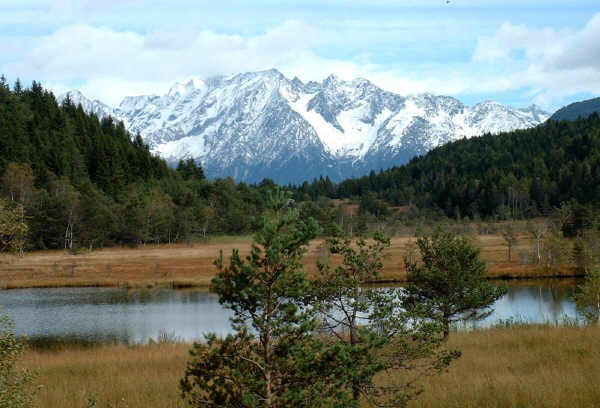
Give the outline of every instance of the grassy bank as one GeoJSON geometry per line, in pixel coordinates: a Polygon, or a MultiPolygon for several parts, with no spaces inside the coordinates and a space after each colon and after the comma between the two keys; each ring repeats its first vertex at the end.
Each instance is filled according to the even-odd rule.
{"type": "MultiPolygon", "coordinates": [[[[578,408],[600,406],[600,328],[558,328],[549,326],[491,329],[468,333],[452,333],[448,346],[461,350],[464,354],[444,375],[424,380],[425,392],[410,407],[430,408],[437,407],[467,408],[472,407],[565,407],[578,408]]],[[[179,397],[177,384],[184,371],[190,345],[184,344],[153,344],[155,345],[131,347],[116,345],[89,347],[68,346],[57,351],[28,351],[22,363],[38,371],[38,382],[42,385],[37,395],[36,406],[45,408],[86,407],[89,399],[95,399],[98,408],[111,407],[184,407],[179,397]]]]}
{"type": "MultiPolygon", "coordinates": [[[[0,256],[0,288],[7,289],[35,287],[121,286],[138,287],[168,286],[175,287],[207,287],[216,271],[213,261],[222,248],[226,256],[235,248],[239,248],[242,255],[248,254],[251,237],[217,237],[207,243],[141,246],[137,248],[106,248],[101,250],[85,251],[75,255],[67,251],[43,251],[27,253],[22,257],[4,254],[0,256]]],[[[482,251],[482,259],[488,263],[488,276],[495,279],[534,278],[576,275],[576,270],[568,265],[550,269],[534,265],[522,265],[515,260],[507,262],[507,251],[503,238],[499,235],[483,235],[473,238],[482,251]]],[[[408,237],[394,237],[380,280],[401,282],[406,279],[403,259],[407,251],[408,237]]],[[[322,240],[315,240],[311,244],[309,253],[305,257],[304,262],[309,273],[314,272],[317,259],[326,260],[326,252],[321,248],[322,240]]],[[[519,252],[531,250],[532,244],[529,238],[521,237],[513,249],[514,259],[519,252]]]]}
{"type": "Polygon", "coordinates": [[[472,333],[459,333],[451,337],[450,345],[463,351],[463,355],[446,374],[438,378],[431,378],[425,384],[426,392],[410,406],[417,407],[461,408],[480,407],[498,408],[507,407],[589,407],[600,406],[600,328],[568,328],[536,327],[534,328],[496,329],[472,333]]]}

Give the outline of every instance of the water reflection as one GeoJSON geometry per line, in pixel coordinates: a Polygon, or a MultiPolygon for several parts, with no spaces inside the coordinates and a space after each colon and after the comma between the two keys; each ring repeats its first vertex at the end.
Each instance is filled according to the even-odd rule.
{"type": "Polygon", "coordinates": [[[501,320],[514,319],[525,322],[534,323],[559,322],[565,319],[573,319],[577,317],[575,305],[571,298],[575,285],[575,281],[563,282],[550,280],[545,282],[530,282],[518,285],[509,285],[508,293],[494,304],[494,312],[484,320],[473,324],[475,326],[488,326],[501,320]]]}
{"type": "Polygon", "coordinates": [[[180,291],[168,289],[148,290],[129,290],[117,288],[54,288],[52,289],[31,289],[0,292],[0,302],[3,306],[3,311],[13,318],[16,325],[15,330],[19,335],[38,336],[75,336],[87,338],[102,338],[111,337],[123,342],[142,342],[156,336],[161,330],[174,333],[184,339],[189,340],[202,338],[204,333],[212,331],[222,335],[230,331],[229,312],[218,303],[218,297],[214,294],[198,291],[180,291]]]}
{"type": "MultiPolygon", "coordinates": [[[[201,339],[206,332],[215,332],[221,335],[230,332],[229,311],[219,304],[217,295],[199,290],[174,290],[170,289],[130,290],[119,288],[53,288],[0,291],[0,303],[4,311],[15,320],[17,334],[31,336],[74,336],[93,339],[98,338],[113,338],[123,342],[144,342],[157,336],[160,331],[172,333],[186,340],[201,339]]],[[[513,318],[534,323],[555,322],[565,317],[576,318],[576,310],[570,296],[574,288],[574,281],[549,280],[515,285],[510,285],[507,295],[496,302],[494,314],[483,320],[472,325],[485,326],[495,323],[499,320],[513,318]]]]}

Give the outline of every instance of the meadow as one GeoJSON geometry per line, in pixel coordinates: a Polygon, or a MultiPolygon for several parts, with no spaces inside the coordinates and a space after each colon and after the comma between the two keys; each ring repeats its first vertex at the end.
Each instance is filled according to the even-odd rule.
{"type": "MultiPolygon", "coordinates": [[[[174,288],[197,287],[208,287],[216,272],[213,262],[221,249],[226,257],[237,247],[243,256],[250,251],[251,236],[212,237],[209,242],[189,244],[142,245],[136,248],[112,247],[91,251],[85,250],[75,253],[63,250],[27,252],[22,256],[4,254],[0,260],[0,288],[5,289],[39,287],[65,287],[110,286],[141,287],[169,286],[174,288]]],[[[522,233],[512,251],[512,261],[508,263],[506,243],[500,234],[471,235],[473,241],[481,250],[481,256],[488,266],[487,277],[495,279],[558,277],[577,276],[577,271],[571,265],[565,264],[548,269],[542,266],[519,262],[519,253],[531,253],[533,246],[532,238],[522,233]]],[[[414,238],[407,236],[392,237],[392,243],[379,283],[402,282],[406,280],[404,256],[411,251],[408,242],[414,242],[414,238]]],[[[317,239],[311,242],[310,248],[304,259],[305,268],[310,275],[316,271],[316,260],[328,261],[327,251],[322,248],[323,239],[317,239]]]]}
{"type": "MultiPolygon", "coordinates": [[[[600,405],[600,327],[557,327],[550,325],[533,326],[518,325],[511,327],[495,328],[471,332],[452,332],[447,346],[462,351],[462,357],[453,363],[448,371],[440,376],[426,378],[422,383],[424,392],[408,406],[417,408],[470,408],[480,407],[501,408],[592,407],[600,405]]],[[[167,408],[184,407],[178,391],[178,382],[183,374],[191,345],[174,342],[157,342],[139,346],[112,345],[90,346],[66,345],[51,349],[29,349],[20,364],[36,371],[39,387],[36,398],[36,407],[52,408],[65,407],[131,408],[163,407],[167,408]]]]}

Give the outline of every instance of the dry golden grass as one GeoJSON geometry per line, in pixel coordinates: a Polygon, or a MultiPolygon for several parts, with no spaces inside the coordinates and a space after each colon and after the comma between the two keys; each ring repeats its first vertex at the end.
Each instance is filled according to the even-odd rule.
{"type": "Polygon", "coordinates": [[[131,408],[138,407],[142,408],[159,407],[171,408],[184,406],[179,396],[178,383],[184,372],[188,356],[189,345],[163,345],[128,347],[115,345],[89,349],[67,350],[56,352],[28,352],[21,363],[37,372],[37,383],[41,385],[36,396],[35,406],[42,408],[88,407],[89,398],[95,399],[97,408],[131,408]]]}
{"type": "Polygon", "coordinates": [[[213,262],[221,248],[227,254],[234,248],[239,248],[243,254],[249,246],[250,239],[246,237],[232,237],[225,242],[219,240],[209,243],[190,246],[185,244],[167,245],[148,245],[137,248],[122,248],[114,247],[91,251],[86,251],[75,256],[66,251],[41,251],[26,253],[23,257],[4,255],[0,262],[0,288],[40,287],[89,286],[155,286],[160,285],[207,286],[215,273],[213,262]]]}
{"type": "Polygon", "coordinates": [[[425,384],[426,392],[409,406],[416,407],[472,408],[477,407],[499,408],[536,407],[600,407],[600,328],[570,328],[532,327],[512,329],[495,329],[472,333],[457,333],[450,336],[449,346],[463,351],[463,356],[442,376],[430,379],[425,384]]]}
{"type": "MultiPolygon", "coordinates": [[[[221,248],[227,257],[233,248],[239,248],[241,255],[248,254],[250,247],[251,237],[218,237],[208,243],[161,245],[148,245],[133,249],[116,247],[84,252],[75,256],[66,251],[40,251],[27,253],[22,257],[0,254],[0,288],[92,286],[120,286],[141,287],[164,286],[189,287],[208,286],[216,271],[213,262],[221,248]]],[[[507,250],[501,235],[484,235],[475,237],[474,242],[482,249],[482,258],[488,263],[488,276],[492,278],[536,278],[554,276],[574,276],[575,270],[568,265],[548,271],[543,267],[519,264],[516,260],[521,250],[531,250],[532,244],[528,238],[522,236],[513,251],[513,262],[507,262],[507,250]]],[[[381,277],[381,281],[406,281],[406,276],[403,259],[406,253],[406,244],[412,238],[404,237],[394,237],[381,277]]],[[[313,240],[304,261],[309,274],[314,273],[317,259],[323,259],[324,251],[320,250],[322,240],[313,240]]]]}
{"type": "MultiPolygon", "coordinates": [[[[476,407],[507,408],[529,407],[534,408],[557,407],[584,408],[600,406],[600,328],[560,328],[545,326],[508,329],[493,329],[469,333],[452,333],[449,340],[449,347],[461,350],[463,354],[443,375],[427,379],[424,384],[425,392],[409,406],[415,408],[472,408],[476,407]]],[[[129,347],[112,345],[89,349],[67,349],[56,352],[28,351],[23,361],[24,366],[38,370],[38,381],[42,386],[37,395],[36,406],[45,408],[86,407],[88,398],[95,396],[98,408],[110,407],[183,407],[178,391],[178,381],[183,375],[190,345],[160,345],[129,347]]]]}

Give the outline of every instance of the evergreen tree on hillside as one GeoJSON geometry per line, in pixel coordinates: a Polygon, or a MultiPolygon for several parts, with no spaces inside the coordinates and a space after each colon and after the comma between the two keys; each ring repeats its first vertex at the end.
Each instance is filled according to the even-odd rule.
{"type": "Polygon", "coordinates": [[[23,206],[29,229],[26,248],[58,248],[84,246],[89,248],[118,243],[137,245],[150,241],[157,242],[190,241],[196,236],[206,237],[209,233],[244,233],[252,229],[249,220],[264,207],[263,189],[236,184],[231,180],[207,181],[202,167],[191,159],[181,163],[178,171],[171,170],[165,161],[154,155],[139,134],[132,137],[121,123],[109,117],[100,119],[96,115],[86,113],[81,105],[76,105],[68,98],[59,106],[54,95],[35,82],[25,89],[18,80],[12,88],[0,79],[0,178],[3,182],[0,191],[0,199],[16,200],[23,206]]]}
{"type": "MultiPolygon", "coordinates": [[[[502,219],[546,216],[553,208],[570,201],[579,205],[600,207],[600,117],[595,113],[586,118],[571,122],[565,121],[560,122],[550,121],[534,128],[493,135],[486,135],[455,141],[436,148],[424,155],[413,159],[406,165],[385,170],[359,178],[348,179],[334,186],[325,188],[323,180],[316,180],[310,185],[305,184],[295,188],[295,197],[299,199],[306,196],[313,198],[318,195],[340,198],[365,197],[370,193],[375,195],[368,200],[372,204],[376,198],[395,206],[411,205],[415,208],[442,212],[448,217],[488,218],[493,217],[502,219]]],[[[376,213],[378,208],[363,205],[369,212],[376,213]]]]}
{"type": "Polygon", "coordinates": [[[193,179],[200,180],[204,179],[205,177],[202,167],[199,165],[197,165],[194,159],[189,158],[185,160],[181,160],[178,162],[177,171],[185,180],[193,179]]]}

